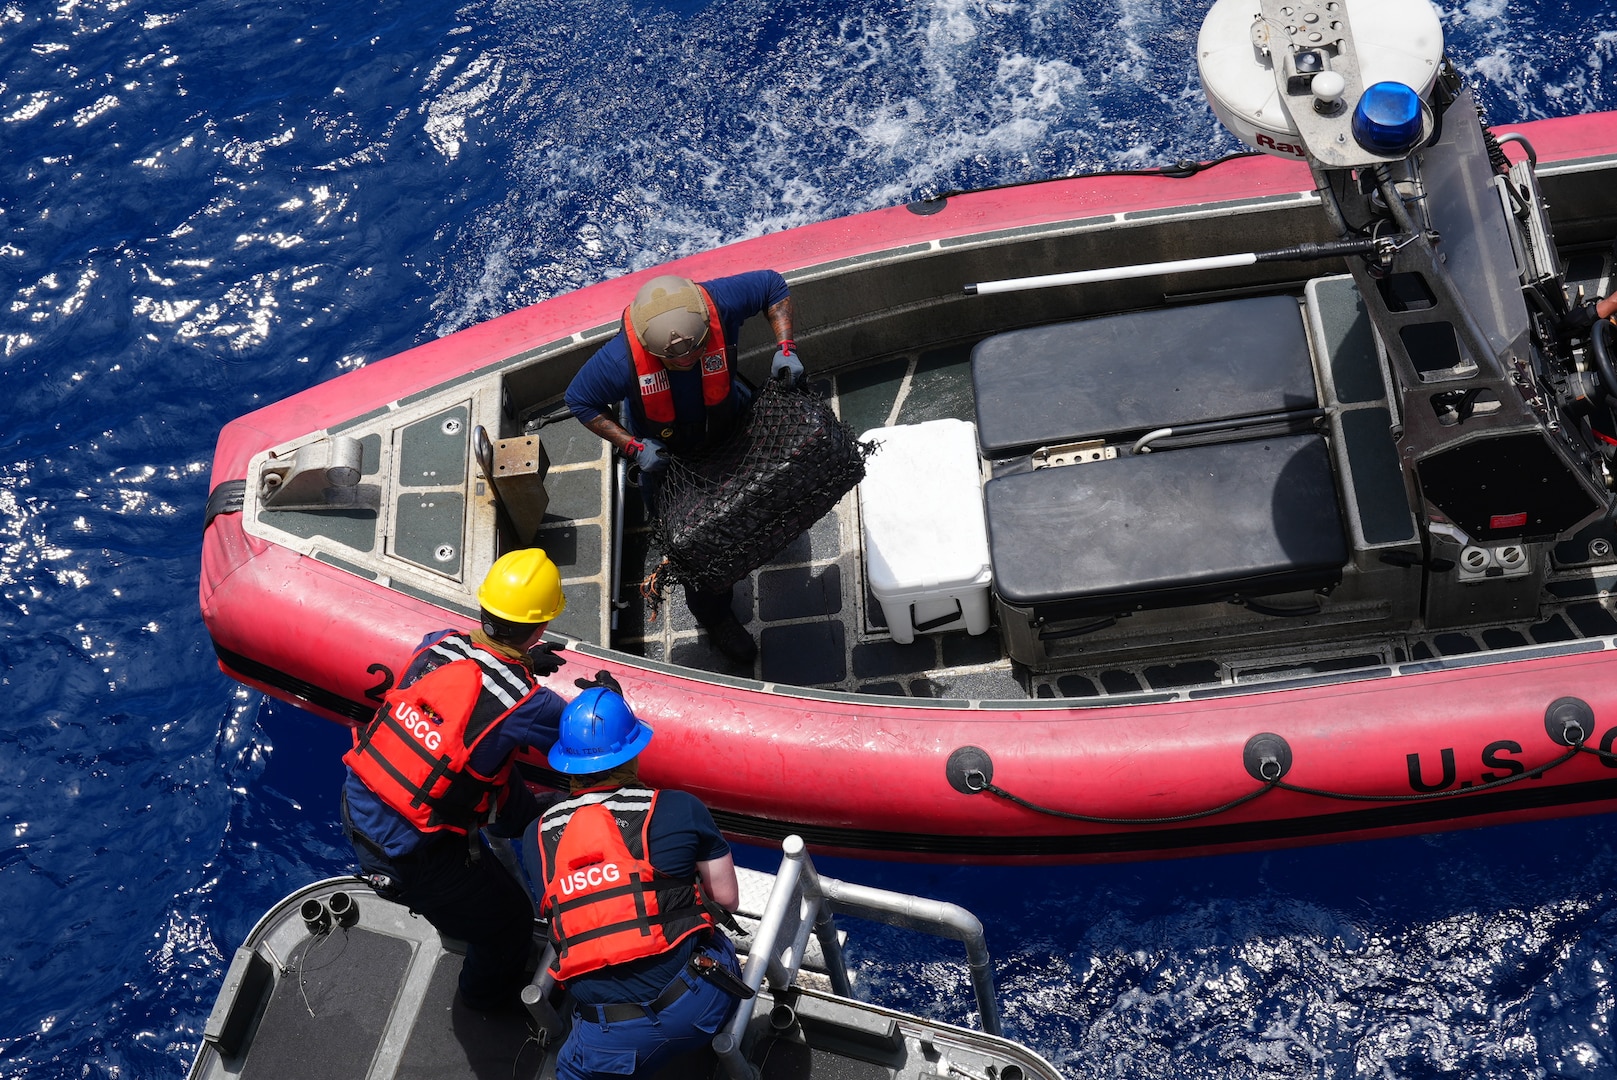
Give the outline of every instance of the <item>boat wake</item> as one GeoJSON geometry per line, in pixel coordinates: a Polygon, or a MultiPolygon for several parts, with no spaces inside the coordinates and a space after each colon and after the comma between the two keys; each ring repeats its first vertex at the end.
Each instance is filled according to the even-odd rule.
{"type": "Polygon", "coordinates": [[[638,12],[547,3],[507,12],[486,64],[459,63],[465,73],[438,90],[427,110],[459,141],[494,143],[508,152],[509,191],[498,203],[480,208],[455,240],[456,254],[440,276],[436,331],[444,333],[571,289],[740,239],[945,192],[1227,153],[1237,148],[1201,99],[1193,65],[1158,66],[1153,56],[1190,56],[1196,27],[1149,4],[1131,3],[1116,11],[938,0],[922,5],[883,4],[854,13],[827,2],[795,8],[790,24],[759,20],[750,5],[719,3],[691,12],[661,8],[638,12]]]}

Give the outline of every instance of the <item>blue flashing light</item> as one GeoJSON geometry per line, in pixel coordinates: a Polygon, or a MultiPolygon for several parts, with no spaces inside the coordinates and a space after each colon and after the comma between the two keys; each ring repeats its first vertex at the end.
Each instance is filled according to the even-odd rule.
{"type": "Polygon", "coordinates": [[[1365,150],[1384,156],[1401,156],[1413,149],[1423,135],[1422,107],[1419,95],[1409,86],[1393,81],[1384,81],[1372,85],[1363,92],[1354,111],[1352,128],[1355,139],[1365,150]]]}

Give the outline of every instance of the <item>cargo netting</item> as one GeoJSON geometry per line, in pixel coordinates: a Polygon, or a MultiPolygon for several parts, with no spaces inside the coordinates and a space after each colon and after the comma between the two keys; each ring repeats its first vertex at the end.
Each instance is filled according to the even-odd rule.
{"type": "Polygon", "coordinates": [[[704,591],[730,586],[764,564],[833,508],[864,477],[865,461],[875,445],[862,442],[813,391],[772,379],[759,393],[741,430],[727,442],[710,450],[672,460],[659,491],[655,536],[665,558],[642,590],[654,607],[671,581],[704,591]]]}

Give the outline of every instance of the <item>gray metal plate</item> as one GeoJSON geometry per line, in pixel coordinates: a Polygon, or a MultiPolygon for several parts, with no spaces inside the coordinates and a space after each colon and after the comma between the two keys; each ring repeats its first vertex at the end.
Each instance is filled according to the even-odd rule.
{"type": "Polygon", "coordinates": [[[399,557],[440,574],[459,576],[462,566],[466,503],[464,494],[448,491],[402,493],[398,498],[392,552],[399,557]]]}

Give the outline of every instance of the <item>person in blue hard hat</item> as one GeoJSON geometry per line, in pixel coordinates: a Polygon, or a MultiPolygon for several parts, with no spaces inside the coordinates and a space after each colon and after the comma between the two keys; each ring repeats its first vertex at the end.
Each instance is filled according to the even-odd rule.
{"type": "MultiPolygon", "coordinates": [[[[647,282],[624,311],[622,329],[585,363],[566,390],[565,400],[576,419],[639,467],[641,493],[648,515],[655,516],[658,489],[670,458],[718,446],[739,428],[752,395],[738,373],[736,348],[742,324],[753,315],[765,314],[778,345],[771,366],[771,376],[800,380],[804,371],[793,340],[793,309],[785,279],[774,270],[759,270],[699,283],[675,275],[660,275],[647,282]],[[616,421],[611,416],[622,402],[627,414],[616,421]]],[[[736,661],[752,662],[757,646],[734,613],[732,587],[718,590],[686,590],[686,604],[715,647],[736,661]]]]}
{"type": "Polygon", "coordinates": [[[548,755],[551,766],[570,778],[570,797],[546,810],[525,836],[529,865],[541,868],[541,914],[547,917],[556,957],[549,971],[570,994],[575,1006],[571,1029],[556,1058],[557,1080],[651,1075],[674,1057],[704,1047],[733,1014],[739,1000],[752,994],[741,981],[734,945],[717,925],[739,906],[739,888],[730,850],[703,803],[687,792],[649,789],[639,782],[637,760],[654,733],[611,688],[586,688],[563,712],[559,738],[548,755]]]}
{"type": "Polygon", "coordinates": [[[533,930],[533,905],[527,890],[483,844],[482,827],[499,836],[518,837],[540,811],[540,804],[512,770],[512,756],[526,746],[547,752],[555,741],[565,700],[538,682],[538,676],[554,674],[564,662],[540,637],[565,604],[558,569],[542,549],[528,548],[506,554],[493,564],[478,592],[482,623],[469,633],[447,629],[426,636],[371,721],[354,729],[341,805],[343,827],[365,875],[380,895],[407,905],[443,933],[468,943],[458,987],[464,1005],[484,1012],[518,1009],[533,930]]]}

